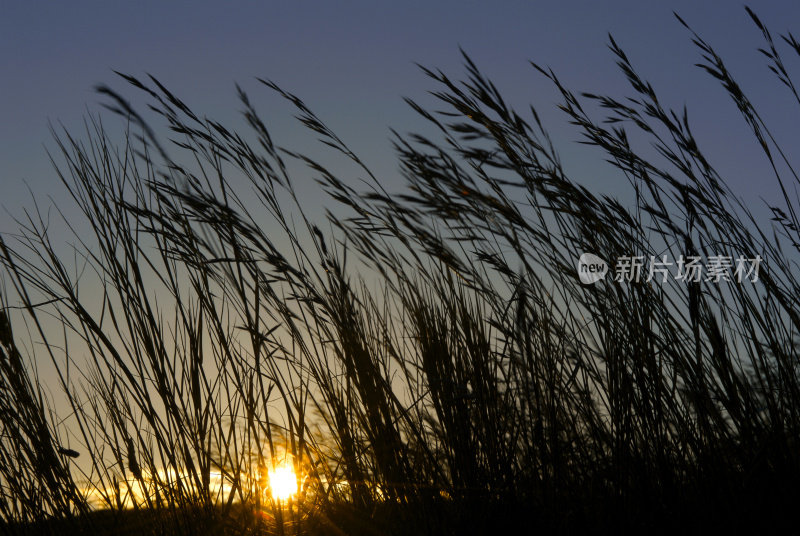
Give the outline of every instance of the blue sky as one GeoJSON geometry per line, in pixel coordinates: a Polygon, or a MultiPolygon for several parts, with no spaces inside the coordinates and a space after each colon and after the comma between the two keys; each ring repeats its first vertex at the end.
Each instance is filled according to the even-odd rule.
{"type": "MultiPolygon", "coordinates": [[[[763,45],[758,32],[738,2],[696,1],[645,2],[641,0],[479,3],[461,2],[280,2],[17,2],[5,1],[0,11],[0,234],[15,232],[12,216],[21,217],[23,208],[32,206],[29,187],[45,211],[49,195],[72,217],[62,187],[46,156],[45,147],[55,148],[47,124],[59,123],[78,134],[85,114],[101,112],[94,86],[104,82],[129,95],[136,94],[113,74],[113,69],[138,76],[151,73],[198,112],[236,127],[241,106],[236,99],[235,82],[247,90],[280,145],[307,148],[309,137],[292,121],[290,108],[254,80],[256,76],[271,79],[303,98],[378,174],[390,190],[399,190],[402,183],[392,151],[389,126],[403,133],[423,126],[401,99],[405,96],[431,103],[425,92],[434,88],[414,62],[441,69],[456,79],[463,73],[459,46],[469,53],[513,105],[522,111],[533,104],[551,131],[567,170],[592,188],[624,197],[627,182],[595,152],[574,142],[580,137],[556,108],[558,97],[553,87],[528,64],[528,59],[553,68],[570,89],[623,97],[630,93],[606,45],[610,32],[656,89],[665,105],[681,109],[686,104],[699,144],[731,186],[755,206],[760,196],[777,203],[779,191],[744,122],[719,85],[693,65],[701,59],[686,30],[671,15],[676,10],[718,51],[790,154],[797,148],[799,106],[772,76],[757,48],[763,45]]],[[[800,37],[800,2],[786,0],[753,6],[775,35],[791,29],[800,37]]],[[[109,131],[122,137],[121,122],[108,121],[109,131]]],[[[800,58],[790,56],[789,67],[798,72],[800,58]]],[[[308,203],[320,201],[309,194],[308,203]]]]}
{"type": "MultiPolygon", "coordinates": [[[[94,87],[102,82],[133,96],[133,91],[112,72],[116,70],[138,76],[151,73],[198,112],[226,123],[241,124],[234,83],[246,89],[280,145],[307,148],[309,138],[291,119],[291,109],[254,80],[256,76],[271,79],[303,98],[377,173],[391,192],[403,185],[391,147],[389,126],[403,133],[423,127],[401,98],[405,96],[431,103],[426,92],[434,87],[414,63],[439,68],[455,79],[463,73],[459,46],[467,52],[520,111],[534,104],[553,136],[568,171],[594,189],[624,197],[628,183],[595,152],[574,142],[580,137],[556,108],[558,97],[553,87],[527,63],[531,60],[552,67],[570,89],[623,97],[630,93],[606,45],[611,32],[669,107],[688,107],[697,140],[729,184],[756,208],[760,197],[778,203],[779,191],[744,122],[718,84],[693,65],[701,59],[686,30],[672,17],[675,10],[718,50],[789,154],[796,154],[800,108],[771,74],[757,48],[763,45],[759,33],[738,2],[682,0],[656,2],[643,0],[518,2],[438,2],[406,0],[392,4],[381,2],[194,2],[22,1],[4,0],[0,7],[0,235],[13,234],[24,207],[33,207],[29,187],[46,213],[50,195],[69,218],[77,217],[65,201],[65,191],[46,156],[45,147],[55,148],[47,123],[60,123],[79,136],[84,115],[102,111],[94,87]]],[[[776,35],[791,30],[800,38],[800,1],[782,0],[752,6],[776,35]]],[[[108,120],[109,132],[122,140],[121,121],[108,120]]],[[[800,72],[800,57],[787,55],[789,69],[800,72]]],[[[45,383],[55,388],[55,374],[44,371],[45,383]]],[[[310,205],[320,199],[303,189],[310,205]]],[[[68,238],[62,225],[55,238],[68,238]]]]}
{"type": "MultiPolygon", "coordinates": [[[[605,44],[610,31],[672,107],[688,106],[698,136],[737,191],[752,197],[776,194],[763,159],[759,159],[744,124],[718,85],[693,66],[700,58],[687,33],[671,15],[675,9],[720,52],[785,144],[797,140],[797,112],[758,54],[761,38],[740,4],[733,2],[689,2],[592,1],[479,3],[475,2],[344,2],[340,3],[194,2],[4,2],[0,26],[0,204],[14,215],[30,203],[29,186],[37,196],[62,191],[43,148],[53,147],[47,121],[62,122],[70,130],[79,131],[84,114],[101,111],[93,87],[104,82],[133,95],[111,69],[137,75],[152,73],[196,110],[224,121],[236,121],[239,109],[233,83],[240,82],[263,113],[278,140],[287,147],[305,143],[290,120],[290,110],[254,81],[256,76],[272,79],[300,96],[389,182],[400,181],[392,154],[388,126],[407,132],[421,125],[400,98],[406,96],[424,100],[432,85],[414,64],[438,67],[456,78],[463,72],[458,47],[464,48],[518,108],[535,105],[554,134],[568,168],[613,192],[624,184],[572,141],[579,137],[555,108],[556,92],[526,63],[529,59],[553,67],[571,88],[621,96],[627,89],[605,44]]],[[[776,35],[792,28],[800,35],[800,8],[796,2],[782,1],[753,6],[776,35]]],[[[0,214],[0,232],[13,230],[6,213],[0,214]]]]}

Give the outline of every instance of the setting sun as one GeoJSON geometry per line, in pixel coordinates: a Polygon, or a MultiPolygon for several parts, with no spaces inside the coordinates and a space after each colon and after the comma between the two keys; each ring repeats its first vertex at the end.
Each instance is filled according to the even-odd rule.
{"type": "Polygon", "coordinates": [[[291,464],[286,462],[269,471],[268,475],[270,488],[272,497],[277,500],[287,500],[296,494],[298,490],[297,478],[295,473],[291,464]]]}

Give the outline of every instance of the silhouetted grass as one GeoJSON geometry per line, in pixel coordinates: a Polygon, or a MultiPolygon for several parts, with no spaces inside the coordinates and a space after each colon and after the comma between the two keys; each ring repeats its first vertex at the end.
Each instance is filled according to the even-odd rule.
{"type": "MultiPolygon", "coordinates": [[[[798,378],[798,203],[793,163],[711,46],[692,32],[706,71],[719,81],[754,134],[754,148],[769,161],[784,197],[772,223],[759,221],[727,185],[692,134],[687,112],[667,109],[612,38],[610,47],[632,93],[621,97],[571,93],[552,70],[533,65],[560,90],[562,111],[631,183],[632,205],[597,194],[568,176],[534,108],[526,118],[514,111],[466,55],[463,82],[428,68],[440,112],[407,101],[437,135],[395,135],[395,149],[407,187],[393,193],[299,98],[262,79],[295,108],[300,121],[365,179],[363,192],[310,156],[279,148],[246,93],[238,92],[251,132],[246,137],[194,112],[156,80],[120,75],[145,96],[172,132],[163,142],[119,92],[101,85],[109,107],[130,123],[120,146],[97,118],[88,120],[85,136],[58,131],[57,171],[82,216],[69,256],[50,238],[49,221],[38,209],[29,216],[16,240],[1,239],[6,288],[0,335],[0,518],[9,534],[136,528],[136,533],[460,534],[512,530],[520,524],[553,532],[763,528],[788,518],[797,500],[800,385],[798,378]],[[580,284],[575,265],[582,251],[610,260],[625,256],[761,256],[758,282],[652,281],[580,284]],[[305,164],[332,201],[325,218],[311,213],[297,194],[291,160],[305,164]],[[267,469],[285,457],[294,465],[302,492],[280,503],[267,495],[267,469]],[[19,350],[8,318],[26,319],[33,350],[19,350]],[[60,385],[42,386],[36,364],[50,358],[60,385]],[[636,151],[628,139],[649,141],[656,152],[636,151]]],[[[766,42],[764,53],[779,82],[798,97],[779,49],[800,54],[791,33],[777,42],[749,9],[766,42]]]]}

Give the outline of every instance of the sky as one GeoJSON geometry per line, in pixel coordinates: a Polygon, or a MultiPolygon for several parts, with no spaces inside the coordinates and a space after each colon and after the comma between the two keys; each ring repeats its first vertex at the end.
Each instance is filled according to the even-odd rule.
{"type": "MultiPolygon", "coordinates": [[[[403,184],[391,146],[390,126],[402,133],[419,129],[421,122],[403,101],[404,96],[431,103],[427,92],[435,87],[416,64],[439,68],[455,79],[464,73],[459,47],[468,53],[516,108],[523,110],[533,104],[552,134],[567,169],[597,190],[622,195],[627,182],[603,162],[602,156],[576,143],[580,136],[556,107],[559,98],[553,86],[529,65],[529,61],[552,67],[569,89],[621,96],[631,94],[607,46],[610,32],[669,106],[681,109],[687,105],[697,139],[729,184],[747,200],[776,202],[780,197],[766,161],[757,151],[746,125],[720,86],[695,66],[701,56],[672,12],[676,11],[705,39],[717,49],[774,132],[790,151],[798,145],[798,107],[772,76],[757,48],[763,46],[759,32],[738,2],[684,0],[653,2],[639,0],[518,2],[416,1],[393,2],[172,2],[143,0],[138,2],[28,2],[3,0],[0,12],[0,235],[16,231],[14,220],[35,199],[45,208],[51,197],[60,205],[65,192],[45,153],[56,148],[48,126],[61,124],[79,137],[85,115],[103,112],[94,86],[105,83],[129,96],[136,93],[114,74],[114,70],[138,76],[150,73],[195,110],[226,124],[242,124],[234,84],[240,83],[264,117],[278,143],[290,147],[304,146],[310,138],[292,121],[290,108],[254,79],[264,77],[299,95],[395,192],[403,184]]],[[[765,1],[752,6],[775,35],[791,30],[800,37],[800,1],[765,1]]],[[[795,55],[788,64],[797,73],[800,61],[795,55]]],[[[309,203],[320,202],[309,193],[309,203]]]]}
{"type": "MultiPolygon", "coordinates": [[[[236,123],[241,106],[237,103],[234,83],[241,84],[264,115],[277,140],[290,147],[309,139],[291,121],[290,109],[254,80],[256,76],[271,79],[300,96],[389,183],[401,183],[391,148],[389,126],[406,133],[422,124],[402,101],[403,95],[424,101],[432,85],[415,64],[439,68],[456,78],[464,72],[458,47],[463,48],[520,110],[533,103],[560,144],[563,159],[577,174],[611,192],[624,185],[574,142],[579,136],[554,107],[558,99],[553,87],[529,66],[529,60],[552,67],[571,89],[623,95],[627,90],[607,45],[610,32],[672,107],[688,106],[697,133],[737,191],[748,197],[774,194],[765,162],[742,154],[756,155],[744,124],[719,86],[694,66],[700,55],[671,13],[675,10],[725,57],[754,102],[764,104],[764,116],[787,143],[797,140],[797,107],[791,108],[788,94],[772,77],[758,53],[761,38],[740,4],[733,2],[647,2],[618,0],[607,2],[588,1],[479,3],[475,2],[249,2],[4,2],[0,27],[0,231],[9,232],[14,227],[9,217],[32,205],[29,187],[36,197],[63,192],[44,150],[54,146],[48,125],[61,123],[72,132],[79,132],[85,115],[102,111],[94,86],[104,83],[135,96],[112,70],[140,76],[151,73],[195,109],[209,116],[236,123]]],[[[778,0],[753,7],[775,34],[785,32],[800,16],[800,4],[778,0]]]]}

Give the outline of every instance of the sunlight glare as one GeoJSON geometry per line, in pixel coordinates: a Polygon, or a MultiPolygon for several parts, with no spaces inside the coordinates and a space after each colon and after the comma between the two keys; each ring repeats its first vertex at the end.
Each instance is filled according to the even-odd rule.
{"type": "Polygon", "coordinates": [[[270,489],[273,498],[277,500],[287,500],[296,494],[298,490],[297,478],[293,469],[292,464],[285,463],[270,470],[268,474],[270,489]]]}

